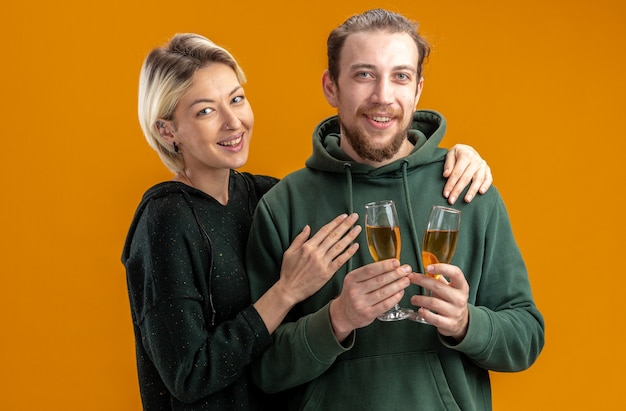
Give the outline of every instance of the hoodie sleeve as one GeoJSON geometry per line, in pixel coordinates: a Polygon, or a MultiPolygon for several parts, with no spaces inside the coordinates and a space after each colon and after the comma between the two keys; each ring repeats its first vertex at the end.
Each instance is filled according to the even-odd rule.
{"type": "MultiPolygon", "coordinates": [[[[470,302],[475,302],[469,305],[469,324],[466,336],[459,344],[452,344],[449,339],[441,337],[443,343],[448,347],[464,353],[480,367],[494,371],[507,372],[521,371],[531,366],[540,354],[544,344],[544,320],[533,300],[527,271],[519,249],[515,242],[507,212],[501,199],[498,195],[496,201],[485,221],[484,239],[474,241],[475,255],[466,276],[470,284],[470,302]],[[472,271],[482,272],[480,278],[472,277],[472,271]],[[479,290],[472,294],[472,289],[479,290]]],[[[482,230],[471,230],[478,233],[482,230]]]]}
{"type": "Polygon", "coordinates": [[[125,261],[133,320],[140,331],[137,343],[142,344],[164,383],[173,396],[186,403],[193,402],[223,389],[241,377],[248,364],[270,344],[271,339],[258,313],[251,305],[231,319],[211,326],[206,282],[207,274],[210,270],[211,256],[203,247],[203,240],[190,210],[174,199],[171,195],[168,200],[159,199],[149,202],[136,222],[134,232],[130,234],[125,261]]]}
{"type": "MultiPolygon", "coordinates": [[[[354,335],[342,344],[337,341],[332,330],[329,313],[329,304],[315,312],[303,317],[296,306],[274,333],[272,345],[264,352],[260,359],[252,363],[252,374],[254,382],[263,390],[271,393],[281,391],[302,384],[318,377],[332,365],[337,356],[351,348],[354,342],[354,335]]],[[[257,208],[248,243],[247,263],[253,301],[257,300],[262,295],[278,280],[283,253],[289,245],[288,231],[280,226],[286,222],[275,219],[267,202],[263,198],[257,208]]]]}

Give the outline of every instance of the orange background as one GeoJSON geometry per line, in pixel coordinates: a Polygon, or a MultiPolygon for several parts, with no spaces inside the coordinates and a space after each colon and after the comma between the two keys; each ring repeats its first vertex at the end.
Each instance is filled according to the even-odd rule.
{"type": "Polygon", "coordinates": [[[136,95],[139,67],[147,51],[179,31],[200,32],[234,52],[250,79],[246,89],[255,109],[256,125],[251,158],[246,170],[280,177],[302,165],[310,151],[310,132],[319,119],[333,113],[321,94],[320,77],[325,65],[325,39],[330,30],[350,15],[378,5],[400,11],[421,22],[421,30],[434,46],[426,71],[425,89],[419,107],[442,111],[450,123],[444,147],[459,142],[472,143],[488,161],[509,209],[518,241],[527,262],[537,303],[546,317],[546,348],[535,365],[528,372],[492,375],[495,410],[614,409],[624,405],[626,314],[623,301],[626,278],[620,259],[623,251],[624,206],[626,6],[622,0],[434,1],[361,1],[349,6],[335,0],[319,0],[295,6],[293,1],[207,2],[176,2],[153,0],[140,7],[129,1],[90,2],[62,0],[3,4],[1,75],[2,160],[0,166],[4,179],[0,209],[1,244],[0,311],[0,410],[140,410],[129,308],[120,254],[128,225],[144,189],[171,176],[142,138],[136,115],[136,95]]]}

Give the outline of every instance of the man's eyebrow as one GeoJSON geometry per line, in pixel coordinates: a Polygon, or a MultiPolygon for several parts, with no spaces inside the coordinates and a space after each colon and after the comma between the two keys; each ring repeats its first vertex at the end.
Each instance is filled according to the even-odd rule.
{"type": "Polygon", "coordinates": [[[351,70],[366,69],[375,69],[376,67],[376,66],[372,64],[360,63],[356,63],[358,64],[353,64],[350,68],[351,70]]]}
{"type": "MultiPolygon", "coordinates": [[[[364,63],[356,63],[358,64],[354,64],[349,68],[353,71],[361,69],[368,69],[372,70],[376,69],[376,66],[372,64],[364,63]]],[[[416,68],[412,65],[398,65],[400,66],[395,66],[391,69],[394,71],[405,70],[413,72],[417,72],[416,68]]]]}
{"type": "Polygon", "coordinates": [[[417,69],[412,65],[399,65],[401,66],[396,66],[392,69],[394,69],[394,71],[404,70],[413,72],[417,72],[417,69]]]}

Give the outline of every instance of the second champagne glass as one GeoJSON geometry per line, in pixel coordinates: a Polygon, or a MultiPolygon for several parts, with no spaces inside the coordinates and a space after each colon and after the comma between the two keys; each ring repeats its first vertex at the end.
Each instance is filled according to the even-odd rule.
{"type": "MultiPolygon", "coordinates": [[[[366,236],[370,253],[374,261],[379,261],[392,258],[400,259],[401,243],[400,229],[394,202],[390,200],[374,202],[365,205],[365,214],[366,236]]],[[[397,303],[393,308],[377,317],[380,321],[395,321],[402,320],[408,317],[411,311],[402,310],[397,303]]]]}
{"type": "MultiPolygon", "coordinates": [[[[431,264],[443,263],[449,264],[454,254],[457,242],[460,225],[460,211],[452,208],[434,205],[431,210],[427,226],[424,235],[422,249],[422,260],[424,269],[431,264]]],[[[416,314],[410,318],[420,323],[428,324],[421,316],[416,314]]],[[[439,275],[435,275],[426,274],[438,280],[439,275]]],[[[431,295],[430,291],[427,295],[431,295]]]]}

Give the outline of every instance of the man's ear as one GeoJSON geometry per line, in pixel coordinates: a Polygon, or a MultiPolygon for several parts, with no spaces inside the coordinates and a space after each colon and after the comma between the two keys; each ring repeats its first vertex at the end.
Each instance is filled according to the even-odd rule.
{"type": "Polygon", "coordinates": [[[322,77],[322,86],[325,97],[327,101],[332,107],[336,108],[338,107],[337,86],[334,80],[331,79],[329,71],[325,70],[322,77]]]}
{"type": "Polygon", "coordinates": [[[423,88],[424,83],[424,79],[425,78],[421,77],[417,85],[416,93],[415,102],[414,106],[417,107],[423,88]]]}

